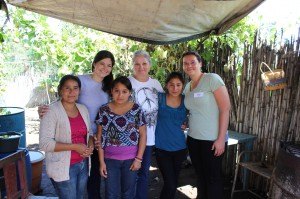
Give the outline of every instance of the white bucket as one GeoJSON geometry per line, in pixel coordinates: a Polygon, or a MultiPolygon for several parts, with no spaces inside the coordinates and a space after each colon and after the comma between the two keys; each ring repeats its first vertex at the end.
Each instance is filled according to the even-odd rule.
{"type": "Polygon", "coordinates": [[[32,172],[32,186],[30,191],[34,194],[40,191],[41,180],[43,164],[43,161],[45,157],[44,153],[43,153],[40,151],[29,151],[30,160],[31,164],[32,172]]]}

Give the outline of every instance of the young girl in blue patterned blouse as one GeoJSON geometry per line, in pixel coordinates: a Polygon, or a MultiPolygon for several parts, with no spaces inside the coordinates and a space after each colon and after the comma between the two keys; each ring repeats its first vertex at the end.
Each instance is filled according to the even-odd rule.
{"type": "Polygon", "coordinates": [[[105,198],[110,199],[115,198],[130,199],[134,198],[137,173],[141,166],[142,159],[146,144],[146,124],[144,115],[141,108],[136,104],[129,100],[132,90],[132,85],[127,77],[122,76],[115,79],[112,84],[111,91],[112,101],[102,106],[99,111],[99,118],[96,122],[98,125],[98,132],[97,136],[101,141],[101,146],[99,149],[100,173],[105,179],[105,198]]]}

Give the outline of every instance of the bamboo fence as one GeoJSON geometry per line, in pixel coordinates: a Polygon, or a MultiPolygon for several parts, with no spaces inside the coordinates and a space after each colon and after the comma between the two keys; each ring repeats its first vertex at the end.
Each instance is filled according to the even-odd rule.
{"type": "Polygon", "coordinates": [[[239,84],[237,76],[238,72],[237,60],[242,58],[233,56],[230,47],[221,47],[216,41],[215,48],[215,57],[208,65],[208,71],[220,74],[224,80],[230,95],[231,105],[230,121],[229,128],[233,130],[258,136],[253,150],[261,151],[269,164],[274,164],[279,147],[280,141],[300,141],[300,53],[299,49],[300,41],[300,31],[296,41],[293,37],[277,50],[275,49],[274,44],[268,44],[256,36],[252,45],[245,43],[242,60],[242,70],[239,84]],[[284,89],[272,91],[264,91],[261,75],[260,66],[261,62],[265,62],[273,69],[284,69],[287,80],[287,85],[284,89]]]}
{"type": "MultiPolygon", "coordinates": [[[[214,45],[214,58],[210,62],[205,64],[208,72],[216,73],[220,75],[224,80],[229,93],[231,103],[231,107],[229,129],[232,130],[257,136],[254,146],[254,150],[262,152],[262,161],[267,164],[274,165],[276,164],[277,155],[281,141],[300,141],[300,38],[300,28],[297,38],[292,37],[287,41],[280,48],[276,47],[276,39],[270,44],[256,35],[252,44],[244,43],[244,51],[241,57],[236,55],[229,46],[225,46],[216,41],[214,45]],[[287,80],[287,85],[284,89],[272,91],[268,91],[264,90],[260,68],[261,62],[265,62],[272,69],[283,69],[287,80]],[[238,65],[242,62],[242,66],[238,65]]],[[[235,167],[234,163],[236,151],[229,148],[227,155],[225,167],[226,175],[232,175],[235,167]]],[[[251,185],[263,191],[267,191],[269,186],[267,182],[261,180],[255,176],[251,176],[251,185]]],[[[198,50],[201,55],[203,47],[203,43],[199,43],[198,50]]]]}

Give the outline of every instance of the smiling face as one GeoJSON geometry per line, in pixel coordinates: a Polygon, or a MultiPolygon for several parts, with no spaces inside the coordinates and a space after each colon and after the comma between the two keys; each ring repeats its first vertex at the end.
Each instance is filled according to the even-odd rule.
{"type": "Polygon", "coordinates": [[[131,94],[130,90],[123,84],[122,83],[118,83],[111,89],[111,93],[113,101],[118,104],[123,104],[129,101],[129,98],[131,94]]]}
{"type": "Polygon", "coordinates": [[[95,63],[94,64],[93,70],[93,74],[97,76],[97,77],[102,79],[108,75],[109,75],[112,70],[112,60],[109,58],[105,58],[95,63]]]}
{"type": "Polygon", "coordinates": [[[139,77],[148,77],[150,69],[150,67],[151,67],[149,62],[145,57],[141,55],[142,56],[138,56],[133,60],[134,68],[134,76],[139,77]]]}
{"type": "Polygon", "coordinates": [[[199,62],[196,56],[192,55],[187,55],[183,57],[183,69],[185,73],[191,77],[195,75],[195,74],[199,74],[200,72],[200,70],[202,66],[202,62],[199,62]]]}
{"type": "Polygon", "coordinates": [[[75,103],[77,100],[80,92],[80,88],[78,84],[79,83],[74,80],[70,79],[63,84],[60,91],[59,92],[62,102],[71,103],[75,103]]]}
{"type": "Polygon", "coordinates": [[[166,89],[167,89],[169,95],[171,95],[175,97],[179,96],[182,92],[183,88],[183,83],[180,79],[176,78],[172,78],[166,85],[166,89]]]}

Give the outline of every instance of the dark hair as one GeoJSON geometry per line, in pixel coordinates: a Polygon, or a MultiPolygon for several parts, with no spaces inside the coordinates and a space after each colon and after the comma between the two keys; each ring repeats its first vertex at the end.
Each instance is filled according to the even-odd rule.
{"type": "MultiPolygon", "coordinates": [[[[98,63],[97,62],[102,60],[106,58],[110,58],[112,62],[112,67],[113,67],[115,63],[115,59],[113,55],[110,51],[104,50],[102,50],[98,52],[94,58],[93,62],[92,63],[92,71],[94,71],[94,64],[98,63]]],[[[104,92],[109,92],[110,90],[110,86],[113,80],[113,75],[111,70],[110,74],[105,77],[104,78],[102,82],[102,88],[104,92]]]]}
{"type": "Polygon", "coordinates": [[[171,72],[166,79],[165,84],[166,86],[169,82],[170,81],[175,78],[179,79],[182,83],[184,86],[185,81],[183,77],[182,73],[178,72],[171,72]]]}
{"type": "Polygon", "coordinates": [[[62,77],[59,83],[58,88],[58,93],[60,97],[60,92],[62,89],[62,88],[68,80],[72,80],[76,82],[77,82],[77,83],[79,87],[80,90],[81,88],[81,83],[80,79],[76,76],[72,75],[66,75],[62,77]]]}
{"type": "Polygon", "coordinates": [[[123,84],[131,93],[132,89],[132,85],[129,79],[125,76],[120,76],[118,77],[114,80],[113,81],[111,85],[111,89],[112,89],[119,83],[123,84]]]}
{"type": "Polygon", "coordinates": [[[181,58],[183,60],[184,57],[190,55],[194,55],[200,63],[201,61],[202,63],[202,59],[201,56],[197,53],[199,52],[193,51],[188,51],[184,53],[183,54],[181,58]]]}

